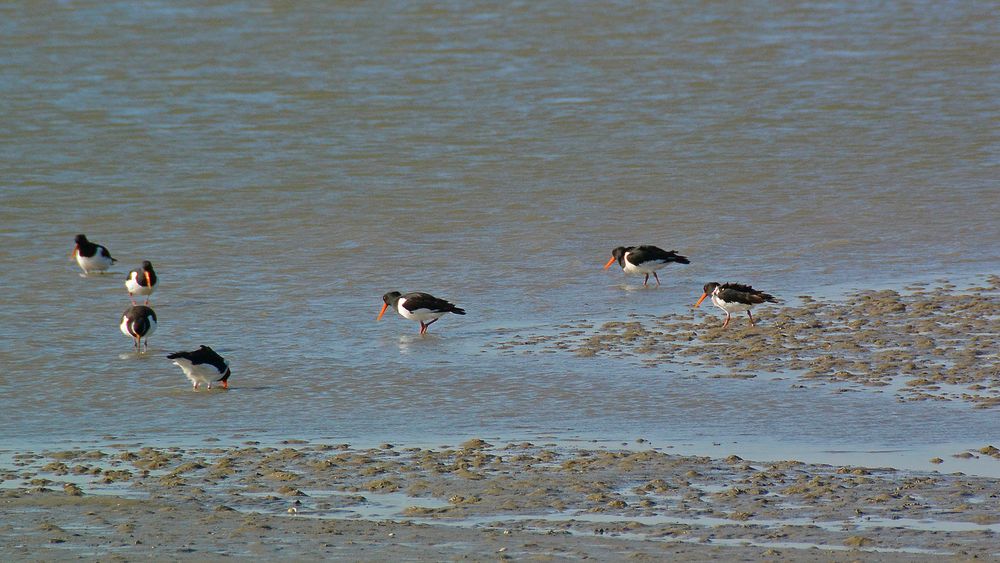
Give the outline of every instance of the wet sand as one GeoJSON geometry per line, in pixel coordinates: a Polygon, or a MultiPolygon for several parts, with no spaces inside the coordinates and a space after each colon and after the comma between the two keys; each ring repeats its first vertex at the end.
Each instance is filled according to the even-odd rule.
{"type": "MultiPolygon", "coordinates": [[[[423,448],[386,445],[365,449],[292,440],[270,447],[255,443],[190,448],[111,444],[99,449],[15,453],[5,459],[0,492],[0,550],[6,560],[94,558],[127,560],[230,557],[375,560],[619,559],[750,560],[940,560],[943,555],[963,560],[1000,556],[1000,486],[995,478],[878,468],[806,464],[793,460],[759,462],[732,456],[723,459],[669,454],[637,443],[621,449],[588,449],[522,442],[493,444],[474,438],[458,445],[423,448]]],[[[976,455],[1000,457],[998,449],[985,445],[976,455]]]]}
{"type": "Polygon", "coordinates": [[[533,334],[519,329],[495,346],[504,353],[568,352],[584,357],[603,355],[652,367],[670,364],[699,367],[710,377],[750,378],[764,376],[791,378],[808,387],[830,383],[841,384],[841,392],[886,386],[903,401],[943,400],[968,402],[981,409],[1000,406],[1000,330],[1000,276],[991,275],[980,285],[960,290],[949,282],[910,284],[900,291],[890,289],[854,293],[839,301],[804,295],[784,299],[796,304],[756,306],[757,327],[750,327],[746,315],[736,314],[727,329],[720,328],[726,315],[709,304],[689,314],[659,316],[630,313],[629,320],[607,322],[599,325],[585,321],[563,325],[557,331],[533,334]]]}

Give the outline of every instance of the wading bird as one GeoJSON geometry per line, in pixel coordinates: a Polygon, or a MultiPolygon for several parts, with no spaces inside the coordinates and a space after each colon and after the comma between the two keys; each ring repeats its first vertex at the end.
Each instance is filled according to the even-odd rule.
{"type": "Polygon", "coordinates": [[[183,351],[170,354],[166,358],[173,360],[173,364],[179,366],[193,385],[193,389],[197,390],[200,384],[206,384],[208,389],[212,388],[213,382],[220,382],[223,388],[228,389],[228,380],[231,375],[231,371],[228,362],[210,347],[201,344],[199,349],[188,352],[183,351]]]}
{"type": "Polygon", "coordinates": [[[713,304],[724,311],[727,316],[722,328],[726,328],[731,320],[731,314],[735,312],[746,311],[748,315],[751,326],[756,326],[750,310],[752,306],[765,302],[776,302],[774,296],[755,289],[748,285],[733,283],[720,284],[716,282],[705,283],[702,295],[693,307],[698,307],[710,295],[713,304]]]}
{"type": "Polygon", "coordinates": [[[143,338],[145,338],[145,349],[148,350],[148,337],[155,331],[157,324],[157,318],[155,313],[152,308],[140,305],[135,305],[128,308],[123,315],[120,324],[120,329],[122,333],[132,338],[135,346],[136,352],[140,354],[140,345],[143,338]]]}
{"type": "Polygon", "coordinates": [[[386,293],[383,297],[384,304],[376,320],[380,320],[388,308],[392,306],[403,318],[420,321],[420,329],[419,334],[425,334],[428,327],[448,312],[462,315],[466,314],[464,310],[445,300],[437,298],[429,294],[420,292],[412,292],[404,294],[395,291],[386,293]]]}
{"type": "Polygon", "coordinates": [[[111,256],[109,251],[105,246],[91,242],[87,238],[84,234],[78,234],[75,238],[75,245],[72,255],[85,274],[93,272],[106,272],[117,260],[111,256]]]}
{"type": "Polygon", "coordinates": [[[144,304],[148,305],[149,301],[149,296],[154,292],[158,279],[150,261],[143,261],[140,269],[132,270],[125,282],[126,287],[133,305],[135,305],[134,295],[140,295],[146,297],[144,304]]]}
{"type": "Polygon", "coordinates": [[[625,274],[645,274],[643,286],[647,285],[649,275],[652,274],[656,280],[658,287],[660,283],[657,273],[658,270],[671,263],[690,264],[688,258],[680,255],[675,251],[666,251],[658,247],[649,245],[625,247],[621,246],[613,249],[611,259],[605,264],[604,269],[608,269],[616,260],[625,274]]]}

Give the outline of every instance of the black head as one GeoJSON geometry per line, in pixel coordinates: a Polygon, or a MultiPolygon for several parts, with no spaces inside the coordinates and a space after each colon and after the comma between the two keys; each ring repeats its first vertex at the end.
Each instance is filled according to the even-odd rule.
{"type": "Polygon", "coordinates": [[[620,246],[612,249],[612,258],[605,264],[604,269],[608,269],[613,262],[617,261],[620,266],[624,267],[624,255],[633,247],[626,247],[620,246]]]}
{"type": "Polygon", "coordinates": [[[142,269],[145,270],[152,270],[152,265],[150,261],[146,260],[142,262],[142,269]]]}
{"type": "Polygon", "coordinates": [[[78,234],[75,238],[75,243],[79,245],[83,244],[87,244],[89,242],[87,238],[84,234],[78,234]]]}
{"type": "Polygon", "coordinates": [[[375,320],[380,320],[386,311],[391,307],[395,308],[395,306],[398,302],[402,295],[399,291],[393,291],[387,293],[383,295],[384,304],[375,320]]]}
{"type": "Polygon", "coordinates": [[[155,322],[156,318],[155,311],[150,307],[142,305],[133,305],[127,309],[123,315],[132,319],[147,317],[151,317],[155,322]]]}
{"type": "Polygon", "coordinates": [[[716,282],[708,282],[703,287],[703,293],[710,295],[714,292],[714,290],[720,286],[720,284],[716,282]]]}

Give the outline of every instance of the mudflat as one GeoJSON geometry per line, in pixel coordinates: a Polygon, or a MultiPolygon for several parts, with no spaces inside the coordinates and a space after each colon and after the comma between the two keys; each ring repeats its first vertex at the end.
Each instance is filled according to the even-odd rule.
{"type": "MultiPolygon", "coordinates": [[[[0,550],[5,560],[69,559],[96,557],[121,560],[238,557],[304,559],[396,560],[507,559],[554,560],[592,558],[603,560],[681,558],[694,561],[774,558],[784,560],[939,560],[944,556],[966,559],[1000,557],[1000,486],[995,478],[868,467],[807,464],[793,460],[759,462],[732,456],[722,459],[672,454],[634,444],[618,449],[590,449],[524,442],[493,444],[476,437],[458,445],[429,448],[384,444],[373,449],[293,440],[267,446],[255,442],[199,447],[145,447],[139,444],[120,444],[89,450],[17,452],[2,471],[0,550]]],[[[1000,457],[1000,449],[987,445],[969,455],[1000,457]]]]}
{"type": "Polygon", "coordinates": [[[800,385],[842,384],[841,391],[887,387],[903,401],[962,401],[980,409],[1000,406],[997,351],[999,347],[1000,276],[988,275],[980,285],[960,289],[945,279],[936,284],[914,283],[900,289],[859,291],[837,300],[801,295],[788,298],[793,304],[757,307],[757,326],[751,326],[746,316],[735,314],[729,328],[720,328],[725,315],[712,306],[687,314],[658,315],[631,313],[628,320],[599,324],[580,322],[541,334],[531,334],[522,330],[495,346],[503,353],[563,352],[588,357],[604,355],[652,367],[675,365],[702,369],[711,377],[753,378],[767,375],[798,380],[800,385]]]}

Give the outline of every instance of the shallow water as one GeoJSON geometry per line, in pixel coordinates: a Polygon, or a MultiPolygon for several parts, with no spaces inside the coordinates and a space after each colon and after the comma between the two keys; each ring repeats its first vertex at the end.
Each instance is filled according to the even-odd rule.
{"type": "Polygon", "coordinates": [[[487,3],[294,3],[61,2],[52,6],[23,1],[0,5],[0,244],[4,298],[0,315],[0,443],[12,448],[114,437],[191,444],[206,436],[267,438],[322,437],[362,443],[451,441],[471,435],[629,440],[641,437],[663,444],[773,445],[774,452],[889,449],[950,454],[995,440],[1000,424],[995,414],[949,403],[898,403],[889,392],[837,393],[792,388],[789,381],[706,379],[683,370],[645,369],[611,359],[499,355],[491,348],[501,330],[626,317],[629,312],[680,313],[693,303],[705,281],[740,280],[785,297],[932,278],[962,279],[1000,271],[997,117],[996,47],[988,5],[928,2],[860,8],[841,2],[791,5],[487,3]],[[152,260],[162,281],[151,301],[161,319],[148,356],[136,359],[116,326],[128,303],[123,278],[144,259],[152,260]],[[687,254],[693,264],[667,269],[660,289],[639,290],[638,280],[600,269],[613,246],[652,243],[687,254]],[[232,360],[234,389],[227,393],[195,393],[164,354],[205,343],[232,360]],[[419,339],[415,325],[392,314],[375,323],[383,292],[421,290],[454,300],[470,314],[444,318],[419,339]],[[81,278],[68,255],[77,232],[108,246],[119,261],[113,274],[81,278]]]}

